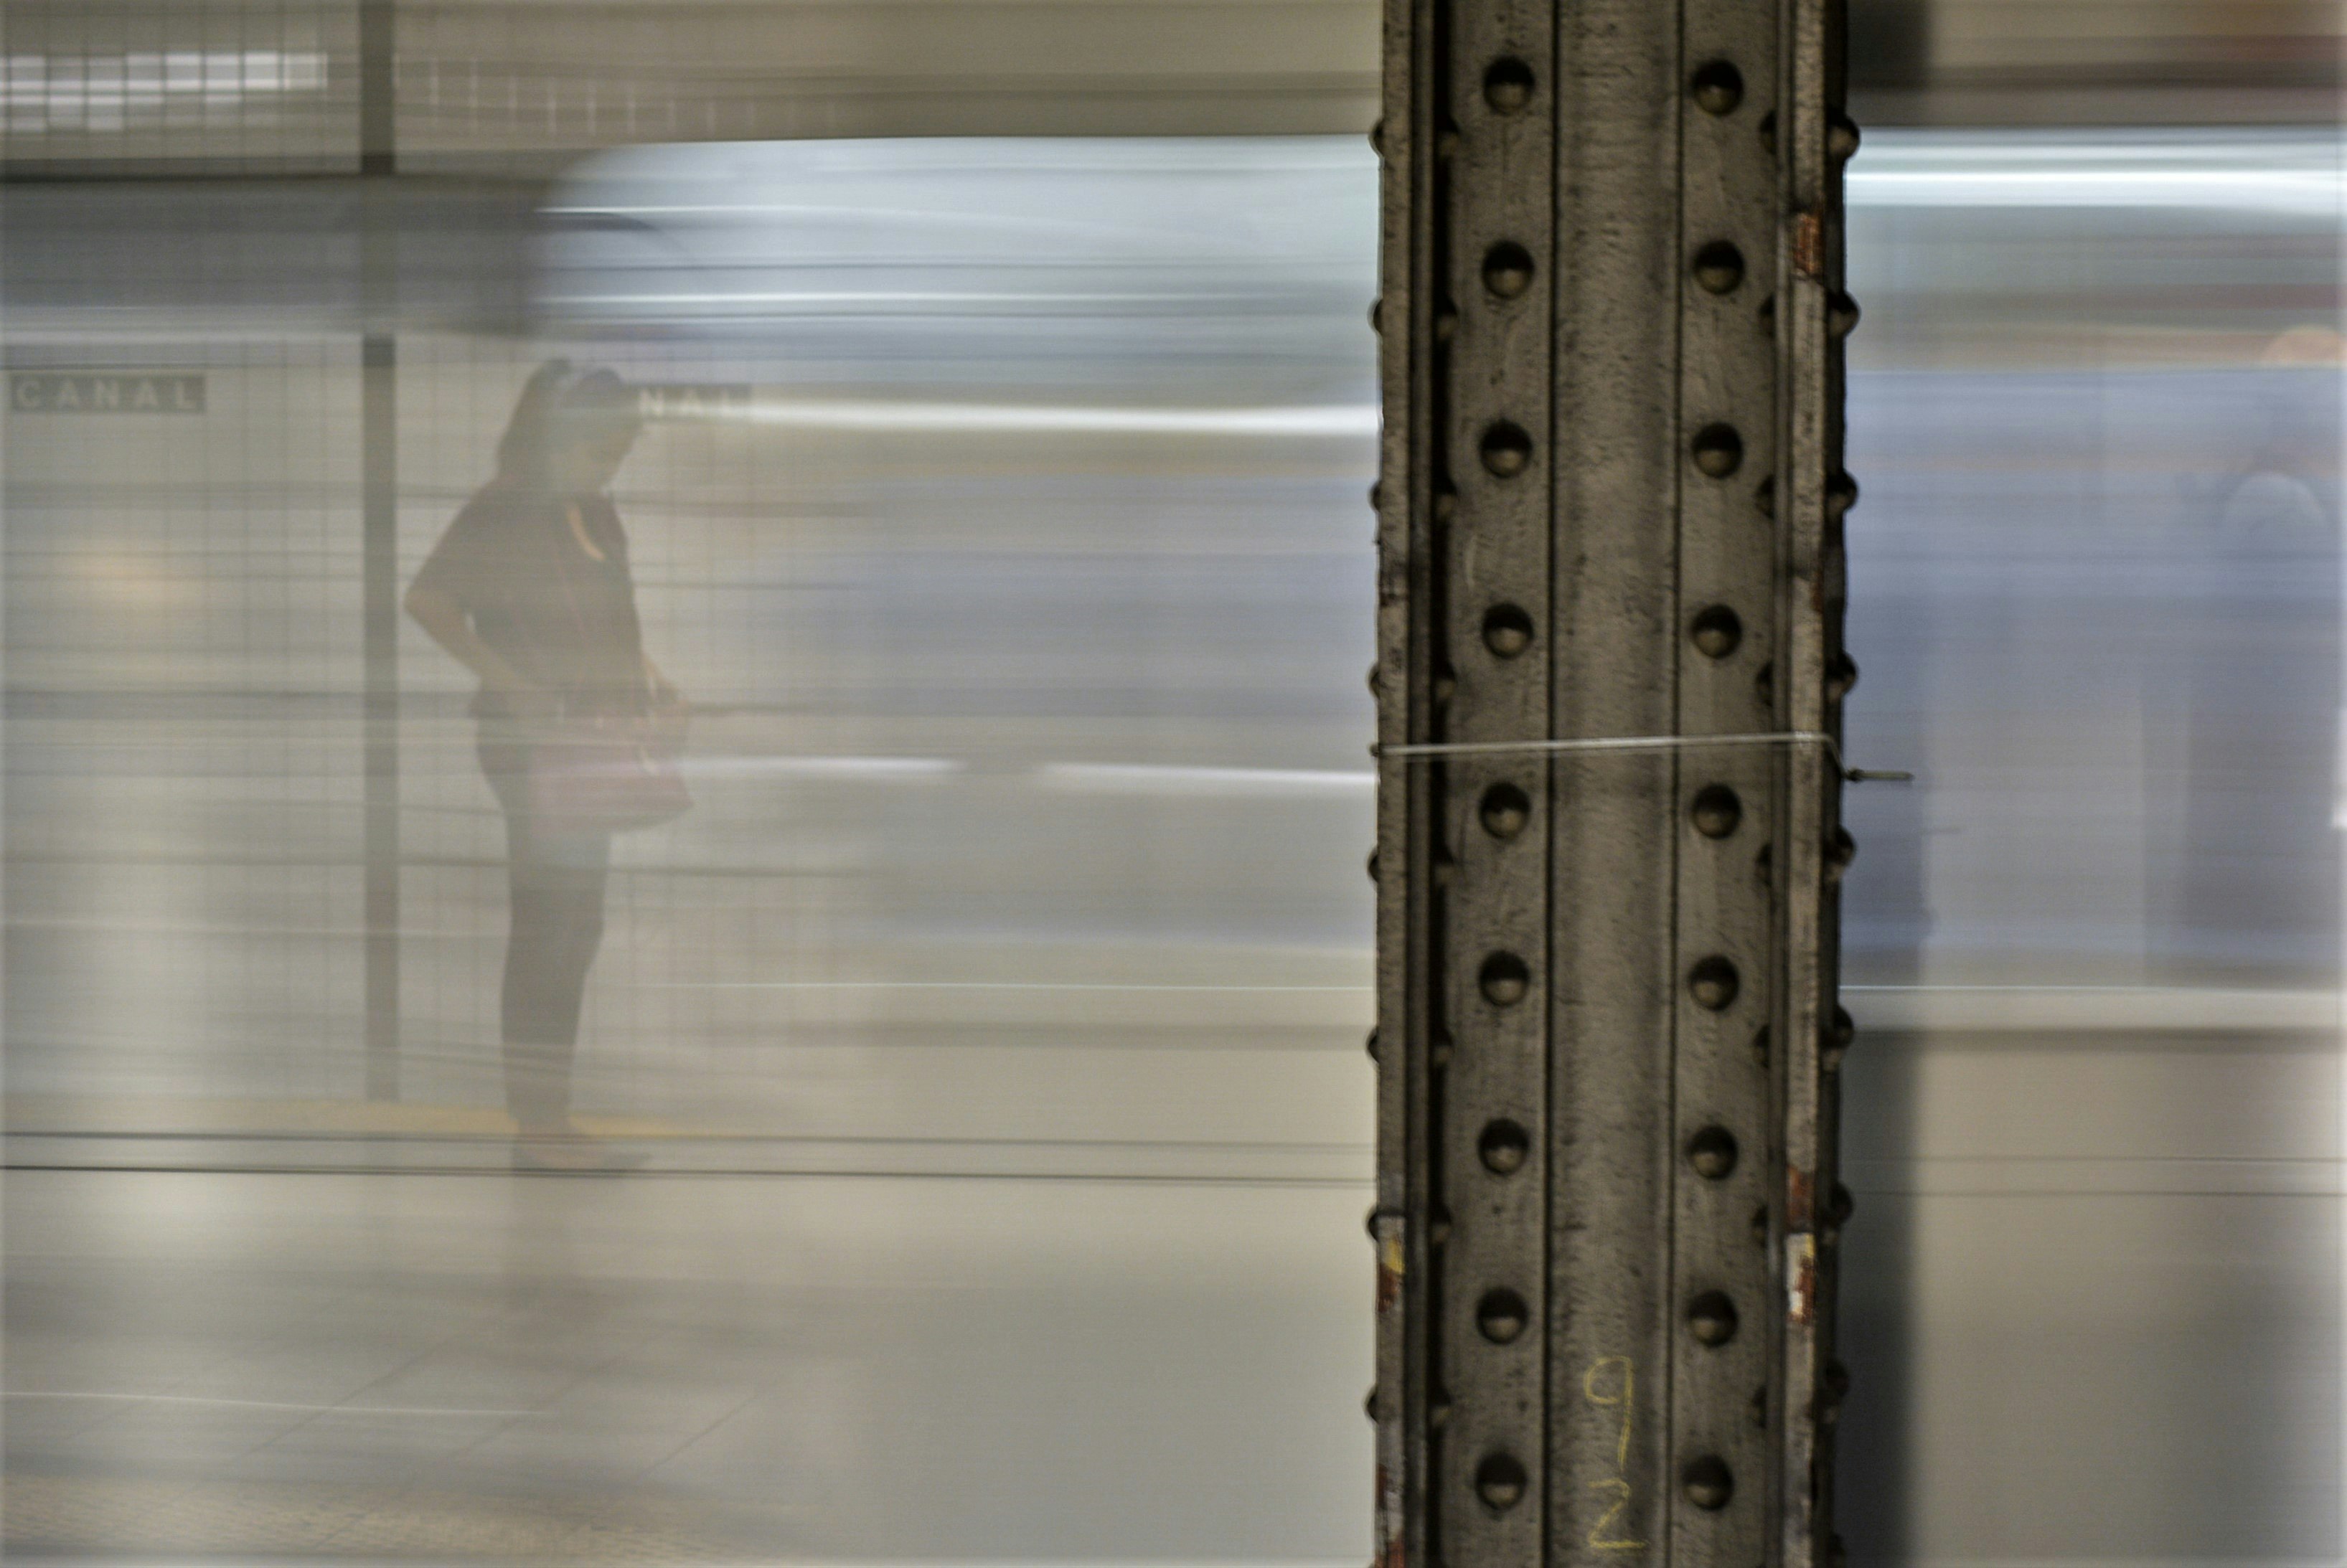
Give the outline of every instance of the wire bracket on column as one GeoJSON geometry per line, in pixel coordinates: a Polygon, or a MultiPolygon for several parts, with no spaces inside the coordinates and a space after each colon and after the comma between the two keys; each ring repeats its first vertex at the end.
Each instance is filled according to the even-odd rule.
{"type": "Polygon", "coordinates": [[[1519,754],[1548,754],[1668,750],[1785,745],[1819,745],[1824,747],[1843,779],[1852,782],[1912,782],[1915,775],[1910,770],[1869,769],[1846,767],[1836,738],[1824,731],[1790,731],[1706,736],[1657,736],[1541,739],[1519,741],[1401,744],[1392,746],[1370,745],[1372,757],[1410,759],[1519,754]]]}

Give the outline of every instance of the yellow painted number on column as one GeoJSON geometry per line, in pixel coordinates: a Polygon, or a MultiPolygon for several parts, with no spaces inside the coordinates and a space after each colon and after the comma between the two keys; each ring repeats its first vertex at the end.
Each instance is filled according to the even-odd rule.
{"type": "Polygon", "coordinates": [[[1587,1538],[1586,1544],[1599,1551],[1625,1551],[1643,1550],[1647,1544],[1645,1541],[1607,1533],[1631,1504],[1633,1489],[1625,1479],[1614,1478],[1592,1482],[1591,1490],[1614,1497],[1614,1501],[1594,1524],[1587,1538]]]}
{"type": "Polygon", "coordinates": [[[1629,1357],[1601,1357],[1587,1369],[1583,1380],[1584,1397],[1594,1409],[1620,1410],[1616,1452],[1616,1476],[1590,1482],[1590,1489],[1614,1500],[1595,1522],[1585,1540],[1588,1547],[1601,1551],[1643,1551],[1648,1543],[1620,1533],[1618,1522],[1632,1506],[1633,1490],[1625,1472],[1632,1435],[1635,1371],[1629,1357]]]}

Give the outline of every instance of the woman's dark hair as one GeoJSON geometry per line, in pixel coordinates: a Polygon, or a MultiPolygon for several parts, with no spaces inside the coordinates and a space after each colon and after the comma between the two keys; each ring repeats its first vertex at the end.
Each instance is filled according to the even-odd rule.
{"type": "Polygon", "coordinates": [[[577,370],[569,361],[557,358],[541,364],[525,384],[497,451],[499,476],[532,486],[545,483],[547,459],[564,443],[624,433],[631,440],[641,428],[641,418],[635,392],[610,369],[577,370]]]}

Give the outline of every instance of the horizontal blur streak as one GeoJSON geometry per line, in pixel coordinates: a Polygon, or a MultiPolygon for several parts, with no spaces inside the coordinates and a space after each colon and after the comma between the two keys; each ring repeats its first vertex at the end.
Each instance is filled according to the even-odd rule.
{"type": "Polygon", "coordinates": [[[1317,770],[1210,768],[1138,764],[1046,764],[1039,772],[1039,779],[1049,788],[1122,791],[1251,795],[1270,793],[1351,794],[1374,790],[1377,778],[1373,773],[1317,770]]]}
{"type": "MultiPolygon", "coordinates": [[[[1358,133],[1378,113],[1378,11],[1373,0],[875,0],[849,7],[821,0],[608,0],[555,6],[530,0],[401,0],[395,67],[396,139],[410,170],[550,169],[585,149],[640,143],[840,137],[1358,133]]],[[[2343,25],[2331,0],[1850,0],[1853,105],[1862,124],[2321,124],[2334,118],[2343,25]]],[[[7,159],[17,168],[326,172],[351,168],[356,125],[354,7],[345,0],[219,0],[201,7],[156,7],[138,0],[14,0],[6,36],[7,159]]]]}
{"type": "MultiPolygon", "coordinates": [[[[10,1548],[97,1554],[1307,1563],[1357,1560],[1367,1545],[1373,158],[1358,136],[758,142],[719,138],[969,110],[970,7],[711,8],[661,14],[743,66],[647,46],[629,6],[403,8],[403,123],[453,160],[486,148],[544,156],[536,178],[395,180],[399,313],[358,308],[362,210],[343,179],[11,186],[0,262],[11,374],[155,372],[205,380],[169,419],[13,412],[5,426],[10,1548]],[[547,355],[611,366],[648,419],[613,484],[648,652],[701,707],[681,767],[697,804],[618,843],[573,1075],[576,1121],[645,1172],[600,1183],[518,1179],[499,1070],[501,965],[508,897],[499,811],[475,761],[470,677],[413,623],[398,626],[398,1097],[368,1099],[362,549],[362,325],[396,341],[395,587],[487,477],[518,388],[547,355]],[[571,74],[515,76],[560,27],[571,74]]],[[[2335,1561],[2338,1546],[2340,143],[2329,130],[1881,130],[1851,167],[1850,1403],[1842,1422],[1852,1557],[1867,1562],[2335,1561]]],[[[1321,93],[1311,129],[1366,105],[1375,38],[1321,36],[1340,6],[1261,6],[1262,58],[1212,28],[1130,62],[1166,129],[1256,67],[1321,93]]],[[[2033,14],[2047,57],[2099,28],[2131,72],[2224,34],[2283,71],[2301,23],[2280,7],[2033,14]]],[[[1153,5],[977,8],[1015,37],[1064,23],[1062,49],[959,129],[1141,113],[1062,92],[1153,5]]],[[[1910,7],[1926,107],[1950,70],[2032,76],[1963,28],[1979,7],[1910,7]]],[[[110,157],[87,123],[12,142],[11,157],[110,157]]],[[[212,42],[341,56],[339,35],[212,42]]]]}
{"type": "Polygon", "coordinates": [[[895,402],[759,402],[741,409],[715,409],[709,417],[721,421],[815,430],[1020,433],[1203,435],[1270,439],[1331,436],[1374,440],[1378,426],[1374,408],[1361,405],[1288,408],[1124,409],[895,402]]]}
{"type": "Polygon", "coordinates": [[[2213,140],[2187,134],[2138,132],[2025,137],[2000,133],[1887,134],[1874,138],[1847,177],[1848,201],[1854,209],[1933,208],[2115,209],[2266,216],[2280,219],[2336,220],[2347,208],[2347,159],[2337,134],[2280,133],[2213,140]]]}

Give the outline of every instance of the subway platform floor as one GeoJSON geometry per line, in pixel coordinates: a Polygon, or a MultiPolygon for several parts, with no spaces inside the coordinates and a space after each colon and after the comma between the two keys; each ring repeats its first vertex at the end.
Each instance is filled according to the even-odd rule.
{"type": "Polygon", "coordinates": [[[10,1557],[204,1560],[1354,1563],[1368,1553],[1370,1304],[1365,1183],[671,1174],[579,1179],[469,1175],[15,1169],[5,1176],[5,1547],[10,1557]]]}

